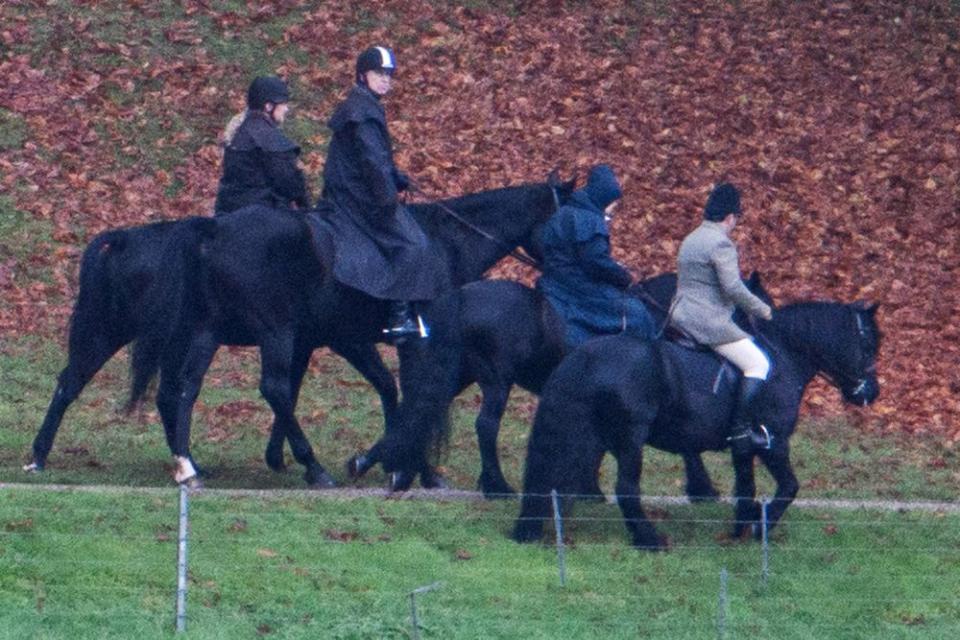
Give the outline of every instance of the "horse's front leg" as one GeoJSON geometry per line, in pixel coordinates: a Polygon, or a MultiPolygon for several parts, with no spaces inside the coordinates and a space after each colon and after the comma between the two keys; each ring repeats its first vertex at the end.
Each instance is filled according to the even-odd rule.
{"type": "MultiPolygon", "coordinates": [[[[283,454],[283,447],[287,435],[284,429],[284,423],[275,415],[265,453],[265,460],[269,468],[277,472],[285,470],[285,464],[283,454]]],[[[290,387],[292,398],[292,405],[295,411],[304,377],[313,351],[310,347],[301,347],[294,351],[290,369],[290,387]]]]}
{"type": "MultiPolygon", "coordinates": [[[[775,441],[773,449],[761,452],[760,457],[762,461],[776,481],[777,487],[774,498],[768,506],[766,519],[768,532],[777,524],[799,491],[799,483],[793,470],[789,457],[789,447],[785,438],[775,441]]],[[[753,533],[758,540],[763,535],[759,525],[753,533]]]]}
{"type": "Polygon", "coordinates": [[[274,412],[278,428],[283,430],[290,442],[294,458],[306,468],[305,481],[314,488],[330,488],[336,486],[335,481],[317,461],[311,447],[294,414],[295,394],[291,386],[291,371],[295,357],[293,331],[278,331],[265,337],[260,345],[261,359],[261,372],[260,391],[274,412]]]}
{"type": "Polygon", "coordinates": [[[734,538],[741,538],[746,531],[752,531],[753,526],[759,521],[760,513],[760,507],[755,498],[756,490],[754,468],[754,456],[751,452],[744,455],[732,455],[735,474],[734,494],[735,512],[735,521],[732,534],[734,538]]]}

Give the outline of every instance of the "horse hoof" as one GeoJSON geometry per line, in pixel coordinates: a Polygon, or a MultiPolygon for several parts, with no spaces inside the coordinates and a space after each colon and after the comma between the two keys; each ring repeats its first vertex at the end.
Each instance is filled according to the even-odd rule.
{"type": "Polygon", "coordinates": [[[182,486],[186,487],[191,492],[203,490],[204,486],[199,474],[194,476],[186,479],[179,483],[181,487],[182,486]]]}
{"type": "Polygon", "coordinates": [[[318,471],[308,471],[305,475],[305,480],[311,489],[330,489],[338,487],[336,481],[326,471],[322,469],[318,471]]]}
{"type": "Polygon", "coordinates": [[[389,488],[391,492],[407,491],[412,485],[416,475],[408,472],[394,472],[390,474],[390,479],[389,488]]]}
{"type": "Polygon", "coordinates": [[[516,491],[510,485],[505,483],[501,484],[498,483],[487,486],[486,487],[482,481],[478,482],[478,486],[487,500],[507,499],[515,497],[516,491]]]}
{"type": "Polygon", "coordinates": [[[665,552],[669,550],[669,542],[667,538],[663,536],[657,536],[655,540],[649,540],[635,541],[633,546],[637,549],[640,550],[655,552],[665,552]]]}
{"type": "Polygon", "coordinates": [[[265,456],[265,461],[269,469],[278,473],[286,471],[286,465],[284,461],[282,453],[278,455],[272,453],[268,451],[265,456]]]}
{"type": "Polygon", "coordinates": [[[346,462],[346,472],[350,478],[356,480],[363,476],[373,465],[365,455],[360,454],[352,457],[346,462]]]}
{"type": "Polygon", "coordinates": [[[22,468],[24,472],[32,474],[37,474],[43,471],[43,464],[35,461],[27,465],[24,465],[22,468]]]}
{"type": "Polygon", "coordinates": [[[439,490],[449,489],[449,485],[443,476],[435,472],[428,473],[421,473],[421,486],[426,489],[441,489],[439,490]]]}
{"type": "Polygon", "coordinates": [[[689,502],[693,504],[718,502],[720,496],[719,492],[711,487],[706,490],[688,490],[687,495],[689,502]]]}
{"type": "Polygon", "coordinates": [[[516,523],[513,531],[511,537],[516,543],[527,544],[539,542],[543,535],[543,526],[541,521],[528,521],[521,519],[516,523]]]}

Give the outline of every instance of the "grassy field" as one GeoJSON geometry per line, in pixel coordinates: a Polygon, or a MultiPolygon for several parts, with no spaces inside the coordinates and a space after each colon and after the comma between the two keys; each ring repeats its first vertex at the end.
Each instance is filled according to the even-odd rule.
{"type": "MultiPolygon", "coordinates": [[[[435,591],[418,596],[417,609],[424,638],[716,638],[722,628],[728,637],[829,638],[951,638],[960,632],[958,517],[897,513],[794,511],[774,537],[767,580],[762,580],[760,546],[721,540],[725,510],[718,504],[656,511],[675,548],[664,555],[629,550],[612,505],[580,505],[568,532],[575,542],[566,551],[566,585],[560,587],[556,554],[550,546],[519,546],[504,538],[515,512],[515,504],[378,500],[338,501],[311,496],[237,497],[206,494],[192,498],[186,638],[412,638],[409,592],[439,582],[435,591]],[[728,574],[726,591],[721,595],[720,574],[728,574]]],[[[173,635],[176,580],[177,491],[134,493],[43,492],[33,489],[9,489],[0,504],[0,638],[153,638],[173,635]]]]}
{"type": "MultiPolygon", "coordinates": [[[[567,526],[567,585],[561,588],[550,534],[541,546],[519,546],[506,539],[518,509],[515,502],[396,500],[369,497],[351,501],[298,492],[304,485],[293,460],[287,473],[271,473],[261,460],[270,413],[256,392],[257,357],[251,350],[224,350],[212,367],[194,426],[194,454],[211,472],[207,492],[192,497],[188,638],[411,638],[409,591],[440,581],[441,587],[418,598],[422,638],[716,638],[721,611],[726,637],[949,638],[960,632],[960,517],[954,514],[794,508],[772,536],[768,581],[762,583],[760,545],[728,540],[730,508],[722,504],[649,508],[673,546],[665,555],[630,550],[616,506],[579,502],[567,526]],[[279,495],[225,495],[216,489],[287,489],[279,495]],[[721,598],[720,571],[730,574],[726,594],[721,598]]],[[[66,492],[8,485],[0,497],[0,638],[151,638],[172,635],[176,575],[177,493],[169,476],[169,455],[154,411],[130,417],[117,412],[125,393],[125,354],[110,362],[69,411],[44,474],[30,477],[21,471],[64,357],[56,341],[25,338],[5,343],[0,352],[0,422],[0,482],[77,485],[66,492]],[[88,485],[122,485],[129,489],[87,492],[88,485]]],[[[864,435],[840,419],[804,422],[794,442],[802,497],[885,498],[953,501],[956,479],[950,451],[864,435]]],[[[298,410],[320,459],[343,482],[342,461],[380,434],[380,411],[375,395],[344,362],[321,352],[315,358],[298,410]]],[[[454,486],[472,490],[480,465],[471,423],[478,404],[473,388],[456,401],[453,436],[442,468],[454,486]]],[[[500,442],[507,479],[518,486],[533,399],[519,392],[511,402],[500,442]]],[[[682,466],[678,458],[651,451],[642,486],[647,495],[682,496],[682,466]]],[[[726,456],[711,453],[706,460],[721,491],[732,486],[726,456]]],[[[360,485],[382,487],[384,475],[376,469],[360,485]]],[[[773,491],[761,471],[760,494],[773,491]]],[[[603,470],[608,490],[611,467],[603,470]]]]}

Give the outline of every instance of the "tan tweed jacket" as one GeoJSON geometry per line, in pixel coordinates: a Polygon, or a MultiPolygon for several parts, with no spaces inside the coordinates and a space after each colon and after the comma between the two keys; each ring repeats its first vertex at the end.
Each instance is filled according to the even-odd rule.
{"type": "Polygon", "coordinates": [[[678,281],[670,323],[703,344],[711,346],[733,342],[750,336],[733,322],[732,315],[737,307],[752,316],[769,317],[770,307],[748,290],[741,280],[737,250],[720,223],[705,221],[684,239],[678,253],[678,281]]]}

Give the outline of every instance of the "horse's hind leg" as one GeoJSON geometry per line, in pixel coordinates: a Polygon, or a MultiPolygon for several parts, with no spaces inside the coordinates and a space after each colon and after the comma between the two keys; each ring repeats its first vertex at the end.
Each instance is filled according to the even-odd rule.
{"type": "Polygon", "coordinates": [[[192,410],[201,387],[203,379],[219,346],[210,333],[204,333],[197,336],[190,346],[184,362],[167,362],[161,374],[157,392],[156,401],[168,446],[173,456],[182,456],[188,458],[198,474],[203,474],[189,452],[189,436],[192,417],[192,410]],[[182,433],[177,429],[180,424],[185,425],[182,433]],[[179,368],[179,374],[171,373],[179,368]],[[180,440],[178,444],[178,433],[180,440]]]}
{"type": "Polygon", "coordinates": [[[218,347],[211,333],[205,332],[193,336],[184,355],[167,354],[161,366],[160,381],[157,396],[157,405],[160,412],[168,444],[176,461],[175,479],[179,483],[197,483],[198,470],[193,462],[190,450],[190,437],[193,409],[200,392],[203,380],[218,347]]]}
{"type": "MultiPolygon", "coordinates": [[[[279,472],[285,470],[285,464],[283,456],[283,446],[287,435],[283,428],[283,424],[275,415],[265,453],[265,462],[271,470],[279,472]]],[[[294,411],[297,406],[299,395],[312,352],[312,348],[298,348],[294,353],[290,371],[290,387],[292,394],[292,404],[294,411]]]]}
{"type": "Polygon", "coordinates": [[[497,440],[503,414],[505,410],[512,385],[498,380],[495,384],[482,384],[481,389],[483,397],[481,409],[475,424],[481,458],[481,473],[477,483],[487,498],[502,498],[516,493],[505,479],[499,461],[497,447],[497,440]]]}
{"type": "MultiPolygon", "coordinates": [[[[777,485],[775,495],[767,510],[767,527],[768,531],[777,524],[799,491],[799,483],[790,463],[788,446],[785,442],[780,446],[775,445],[773,449],[761,452],[760,457],[762,461],[776,481],[777,485]]],[[[754,532],[755,537],[759,539],[763,535],[759,525],[754,532]]]]}
{"type": "Polygon", "coordinates": [[[66,410],[79,395],[92,378],[103,366],[126,343],[119,340],[113,342],[101,334],[79,339],[71,334],[68,363],[58,376],[58,382],[43,422],[33,442],[33,461],[24,467],[25,471],[35,472],[43,469],[66,410]]]}
{"type": "Polygon", "coordinates": [[[687,481],[686,488],[687,496],[691,502],[709,502],[716,501],[720,494],[713,485],[712,481],[705,467],[700,453],[692,452],[686,452],[682,454],[684,461],[687,481]]]}
{"type": "Polygon", "coordinates": [[[643,511],[639,494],[639,484],[642,468],[642,446],[634,441],[618,450],[613,452],[617,460],[617,479],[616,486],[617,502],[624,518],[625,524],[633,539],[632,543],[636,548],[651,550],[662,550],[666,548],[666,541],[658,533],[643,511]]]}
{"type": "Polygon", "coordinates": [[[318,488],[327,488],[335,486],[335,482],[316,460],[313,451],[294,414],[294,395],[291,385],[291,369],[294,358],[293,337],[288,335],[276,335],[270,337],[261,344],[261,356],[262,366],[260,388],[261,393],[271,407],[275,415],[275,425],[287,434],[295,459],[306,467],[305,479],[309,485],[318,488]]]}

